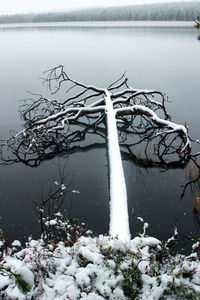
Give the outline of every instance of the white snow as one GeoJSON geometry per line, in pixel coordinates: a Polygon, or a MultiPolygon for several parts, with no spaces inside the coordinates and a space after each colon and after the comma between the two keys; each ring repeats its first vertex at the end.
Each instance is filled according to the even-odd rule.
{"type": "Polygon", "coordinates": [[[76,190],[72,190],[72,193],[79,194],[80,194],[80,191],[76,190]]]}
{"type": "Polygon", "coordinates": [[[139,217],[136,218],[141,221],[143,223],[144,222],[143,218],[139,217]]]}
{"type": "Polygon", "coordinates": [[[61,186],[61,190],[63,191],[67,188],[66,187],[63,183],[61,186]]]}
{"type": "Polygon", "coordinates": [[[105,96],[107,118],[107,122],[108,134],[107,132],[108,140],[108,148],[110,175],[110,211],[110,227],[109,231],[110,235],[114,237],[118,236],[122,241],[129,241],[130,237],[129,220],[127,202],[127,195],[126,186],[121,156],[118,138],[118,134],[116,122],[116,115],[109,92],[105,89],[106,98],[105,96]]]}
{"type": "Polygon", "coordinates": [[[14,240],[12,244],[12,246],[17,247],[21,247],[21,245],[20,241],[16,240],[14,240]]]}
{"type": "Polygon", "coordinates": [[[181,153],[183,153],[187,147],[191,148],[190,138],[189,138],[187,130],[185,126],[174,123],[168,120],[163,119],[158,116],[154,111],[147,107],[143,105],[134,105],[129,107],[117,108],[116,110],[116,114],[120,112],[121,112],[129,110],[133,112],[137,112],[137,111],[147,115],[152,121],[159,125],[170,129],[168,131],[164,131],[160,133],[157,133],[157,135],[167,134],[175,132],[182,132],[182,133],[185,138],[185,144],[181,151],[181,153]]]}
{"type": "Polygon", "coordinates": [[[177,239],[178,231],[177,232],[177,227],[175,227],[174,230],[174,235],[167,240],[165,244],[167,246],[169,244],[171,244],[169,243],[177,239]]]}
{"type": "Polygon", "coordinates": [[[12,283],[11,279],[7,276],[4,276],[0,274],[0,290],[12,283]]]}
{"type": "MultiPolygon", "coordinates": [[[[52,129],[63,129],[65,121],[67,122],[68,119],[72,119],[72,118],[68,117],[67,116],[71,114],[72,113],[77,112],[77,114],[80,114],[82,112],[91,112],[104,111],[105,107],[104,106],[92,107],[92,105],[90,106],[78,108],[74,107],[69,107],[66,109],[62,111],[49,116],[43,119],[37,121],[36,124],[38,129],[44,124],[49,123],[47,122],[53,121],[60,117],[63,117],[64,119],[63,120],[62,125],[53,127],[50,131],[54,130],[52,129]],[[65,119],[64,117],[66,117],[65,119]]],[[[76,116],[73,118],[73,119],[76,118],[76,116]]]]}
{"type": "Polygon", "coordinates": [[[45,225],[48,226],[53,226],[57,224],[57,219],[51,219],[53,220],[49,220],[45,222],[45,225]]]}
{"type": "Polygon", "coordinates": [[[172,286],[172,291],[176,292],[176,286],[178,293],[164,299],[188,299],[184,293],[195,294],[197,300],[200,295],[200,265],[196,252],[188,256],[179,255],[173,256],[168,256],[164,262],[155,260],[161,250],[162,244],[158,239],[151,237],[135,237],[128,245],[120,240],[112,237],[101,236],[93,238],[82,236],[72,247],[68,247],[62,242],[57,243],[53,248],[49,248],[47,243],[46,245],[43,240],[32,240],[27,243],[25,248],[18,252],[13,254],[3,254],[3,258],[0,262],[0,298],[3,294],[3,299],[18,299],[22,300],[29,299],[54,300],[71,299],[76,300],[81,299],[90,300],[111,299],[125,300],[132,299],[125,294],[124,285],[131,287],[131,283],[139,299],[143,300],[147,299],[158,300],[163,297],[165,291],[169,291],[169,282],[172,286]],[[17,284],[14,274],[20,274],[23,279],[30,287],[30,291],[25,293],[21,290],[19,284],[17,284]],[[140,280],[140,286],[137,285],[137,280],[140,280]]]}
{"type": "Polygon", "coordinates": [[[28,285],[31,289],[34,285],[34,276],[32,272],[24,262],[16,258],[10,257],[6,257],[4,265],[5,269],[10,269],[13,274],[17,274],[21,276],[21,277],[28,285]]]}

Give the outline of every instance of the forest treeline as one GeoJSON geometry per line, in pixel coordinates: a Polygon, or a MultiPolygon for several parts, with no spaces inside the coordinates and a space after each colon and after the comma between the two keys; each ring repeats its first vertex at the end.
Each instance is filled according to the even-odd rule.
{"type": "Polygon", "coordinates": [[[196,1],[192,2],[164,3],[152,4],[148,4],[127,6],[119,7],[99,8],[81,9],[72,11],[30,14],[6,15],[0,15],[0,23],[10,23],[33,22],[56,22],[79,21],[100,21],[139,20],[172,20],[183,21],[194,20],[198,16],[200,16],[200,1],[196,1]]]}

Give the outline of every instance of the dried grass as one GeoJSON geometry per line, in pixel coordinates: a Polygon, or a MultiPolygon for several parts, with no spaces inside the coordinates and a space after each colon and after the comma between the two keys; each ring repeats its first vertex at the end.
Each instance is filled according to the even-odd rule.
{"type": "Polygon", "coordinates": [[[193,204],[193,209],[192,209],[194,213],[199,213],[200,211],[200,193],[199,193],[195,196],[193,204]]]}
{"type": "Polygon", "coordinates": [[[200,178],[200,170],[198,166],[196,164],[192,163],[189,165],[188,173],[188,177],[190,180],[194,180],[198,178],[200,178]]]}

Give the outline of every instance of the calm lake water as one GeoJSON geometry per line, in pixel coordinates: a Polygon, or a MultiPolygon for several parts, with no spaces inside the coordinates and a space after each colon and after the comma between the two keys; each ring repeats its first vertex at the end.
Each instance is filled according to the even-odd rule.
{"type": "MultiPolygon", "coordinates": [[[[130,85],[136,88],[161,90],[169,96],[168,111],[177,123],[188,123],[191,137],[200,138],[200,120],[199,116],[200,88],[199,82],[200,74],[200,41],[196,38],[200,33],[194,29],[192,23],[184,22],[166,22],[162,23],[150,22],[138,22],[98,23],[88,23],[64,24],[16,25],[0,26],[0,101],[1,105],[0,116],[0,138],[9,137],[9,129],[20,129],[20,120],[18,114],[19,100],[27,97],[27,91],[44,94],[46,90],[42,85],[41,77],[43,71],[61,64],[65,66],[66,72],[76,79],[83,82],[101,87],[105,87],[118,78],[126,70],[130,85]]],[[[183,199],[180,199],[183,184],[187,178],[187,169],[162,172],[158,169],[141,169],[129,160],[124,162],[124,166],[127,185],[132,236],[139,231],[136,221],[137,216],[142,217],[149,225],[148,234],[164,240],[172,235],[175,222],[183,236],[200,236],[200,229],[193,216],[192,209],[194,194],[188,189],[183,199]]],[[[0,166],[0,226],[7,238],[25,240],[31,233],[36,238],[40,233],[35,206],[35,201],[41,196],[42,192],[47,193],[54,181],[58,179],[58,164],[63,165],[67,159],[60,157],[44,163],[35,169],[20,164],[9,166],[0,166]]],[[[109,213],[106,149],[94,149],[87,152],[78,152],[68,157],[66,168],[66,172],[72,182],[66,201],[66,206],[71,216],[76,217],[85,222],[96,233],[108,233],[109,213]],[[74,189],[81,193],[72,193],[74,189]]]]}

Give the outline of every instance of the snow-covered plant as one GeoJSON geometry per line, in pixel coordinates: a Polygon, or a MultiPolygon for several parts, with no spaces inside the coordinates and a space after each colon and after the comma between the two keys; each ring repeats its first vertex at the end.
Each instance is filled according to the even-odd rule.
{"type": "Polygon", "coordinates": [[[54,185],[50,187],[50,191],[45,196],[44,192],[37,203],[37,210],[39,217],[39,221],[41,229],[43,241],[50,242],[52,243],[52,245],[57,243],[59,241],[63,241],[66,245],[71,246],[77,241],[80,236],[91,236],[93,235],[92,231],[86,228],[85,223],[81,223],[75,218],[70,218],[64,208],[64,204],[67,199],[67,193],[71,188],[71,179],[67,183],[65,182],[69,179],[65,172],[66,165],[61,169],[59,164],[59,180],[54,182],[54,185]]]}
{"type": "Polygon", "coordinates": [[[47,216],[48,217],[43,217],[41,222],[42,234],[42,238],[46,241],[51,242],[53,246],[54,245],[59,241],[63,241],[65,244],[70,246],[72,245],[82,236],[88,237],[89,236],[93,236],[93,232],[92,231],[87,229],[85,223],[80,223],[77,218],[76,220],[75,218],[65,219],[61,213],[59,212],[58,212],[54,214],[54,218],[52,219],[47,216]]]}
{"type": "Polygon", "coordinates": [[[106,299],[113,300],[152,299],[156,300],[165,299],[199,299],[200,295],[200,244],[198,241],[193,247],[193,251],[190,255],[186,256],[178,254],[174,256],[170,254],[169,249],[155,238],[145,236],[142,233],[140,237],[136,237],[127,244],[118,239],[107,236],[89,237],[80,237],[74,245],[70,247],[63,242],[58,242],[53,245],[50,241],[38,240],[29,240],[23,248],[16,250],[17,240],[0,261],[0,297],[3,299],[24,300],[26,299],[55,300],[69,299],[76,300],[80,299],[87,300],[102,300],[106,299]]]}

